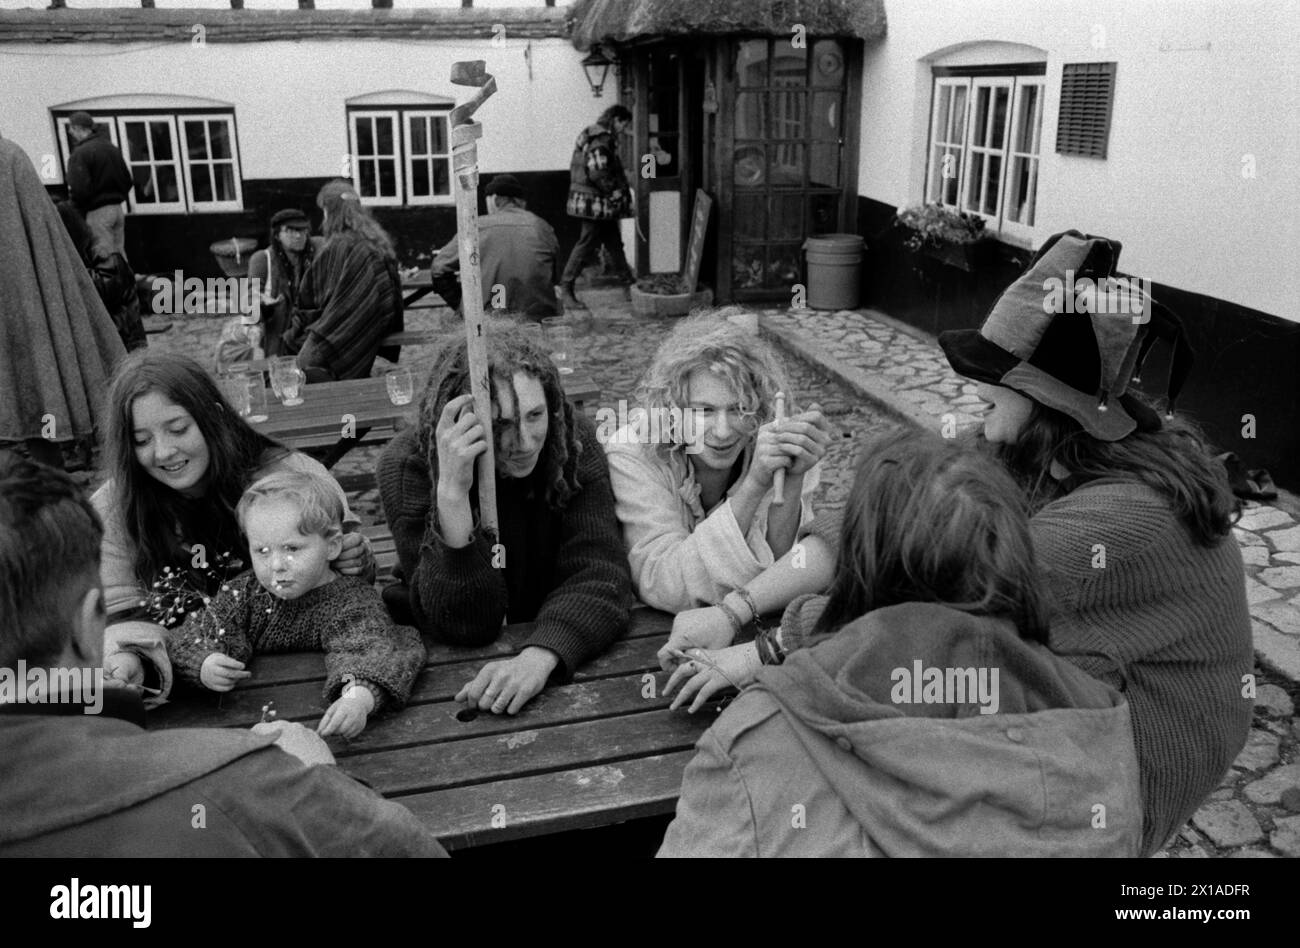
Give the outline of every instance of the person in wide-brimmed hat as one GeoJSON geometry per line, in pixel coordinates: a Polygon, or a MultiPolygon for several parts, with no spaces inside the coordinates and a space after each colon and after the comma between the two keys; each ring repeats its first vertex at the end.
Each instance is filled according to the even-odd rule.
{"type": "MultiPolygon", "coordinates": [[[[1003,293],[980,328],[942,333],[939,342],[956,371],[980,383],[981,398],[990,403],[981,438],[1020,483],[1030,508],[1033,546],[1054,607],[1048,644],[1052,651],[1125,694],[1131,706],[1143,801],[1143,854],[1155,853],[1213,791],[1247,738],[1254,702],[1242,694],[1242,679],[1252,671],[1253,653],[1242,557],[1230,534],[1235,505],[1224,469],[1210,454],[1194,424],[1172,413],[1173,402],[1190,372],[1191,356],[1176,317],[1134,282],[1116,277],[1120,243],[1071,231],[1048,238],[1023,275],[1003,293]],[[1174,344],[1165,417],[1133,386],[1147,351],[1161,337],[1174,344]]],[[[839,546],[842,516],[824,513],[801,541],[805,560],[801,571],[779,563],[749,588],[760,610],[772,608],[778,590],[823,567],[839,546]]],[[[815,603],[794,602],[786,613],[777,640],[778,651],[800,648],[815,603]]]]}
{"type": "Polygon", "coordinates": [[[267,356],[278,356],[282,354],[280,341],[298,297],[302,279],[324,243],[324,238],[311,236],[311,224],[307,214],[296,208],[278,210],[270,219],[270,238],[267,248],[255,252],[249,259],[249,278],[259,278],[264,296],[261,307],[263,330],[262,346],[267,356]]]}

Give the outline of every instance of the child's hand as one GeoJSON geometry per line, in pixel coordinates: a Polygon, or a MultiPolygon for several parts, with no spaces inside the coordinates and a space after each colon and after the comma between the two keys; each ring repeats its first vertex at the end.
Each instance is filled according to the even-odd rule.
{"type": "Polygon", "coordinates": [[[118,651],[106,657],[104,661],[104,667],[108,677],[128,686],[135,686],[142,685],[144,678],[143,664],[140,658],[136,653],[128,651],[118,651]]]}
{"type": "Polygon", "coordinates": [[[368,714],[374,709],[375,699],[369,689],[363,686],[352,686],[329,707],[318,726],[318,732],[322,737],[339,736],[352,739],[361,733],[367,722],[368,714]]]}
{"type": "Polygon", "coordinates": [[[245,670],[245,664],[219,652],[215,652],[206,657],[200,670],[200,681],[207,688],[214,691],[223,692],[231,690],[238,681],[251,677],[251,672],[245,670]]]}

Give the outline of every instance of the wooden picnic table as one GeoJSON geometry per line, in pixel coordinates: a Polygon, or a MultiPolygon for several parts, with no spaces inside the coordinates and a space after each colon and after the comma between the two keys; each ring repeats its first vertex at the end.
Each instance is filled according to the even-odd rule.
{"type": "Polygon", "coordinates": [[[421,300],[433,290],[431,271],[427,268],[421,268],[416,275],[409,277],[403,275],[401,283],[404,294],[403,301],[404,308],[412,308],[414,304],[421,300]]]}
{"type": "MultiPolygon", "coordinates": [[[[694,743],[716,717],[716,703],[693,715],[668,709],[669,700],[660,696],[668,675],[660,671],[655,656],[672,626],[669,615],[638,606],[626,633],[603,654],[578,669],[571,684],[548,687],[517,715],[469,714],[451,699],[486,661],[506,657],[521,648],[531,631],[531,623],[506,626],[497,642],[479,649],[428,644],[428,657],[406,709],[373,718],[358,739],[329,739],[340,768],[409,808],[450,850],[672,813],[694,743]]],[[[170,703],[149,713],[148,726],[157,729],[185,727],[250,727],[261,719],[262,708],[273,699],[279,719],[314,725],[323,714],[324,661],[319,653],[256,656],[251,665],[253,676],[228,694],[178,689],[170,703]]]]}

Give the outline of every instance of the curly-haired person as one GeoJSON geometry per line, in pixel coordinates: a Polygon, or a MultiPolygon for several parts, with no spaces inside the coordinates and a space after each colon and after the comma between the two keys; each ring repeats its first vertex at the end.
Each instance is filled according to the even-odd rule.
{"type": "Polygon", "coordinates": [[[695,640],[688,629],[697,610],[726,615],[737,627],[755,617],[755,612],[782,608],[799,593],[819,591],[829,579],[833,557],[828,555],[793,574],[801,578],[774,601],[757,605],[744,587],[783,557],[801,555],[793,549],[798,528],[812,519],[811,499],[818,485],[818,466],[831,439],[829,424],[815,403],[801,413],[793,403],[790,384],[780,360],[766,342],[729,317],[744,311],[732,307],[696,314],[680,322],[664,340],[637,387],[637,408],[623,428],[604,438],[617,507],[636,591],[641,600],[655,608],[682,613],[666,650],[684,646],[719,647],[730,641],[695,640]],[[786,395],[789,411],[782,421],[774,418],[778,392],[786,395]],[[777,497],[775,473],[784,470],[784,491],[777,497]]]}
{"type": "Polygon", "coordinates": [[[476,460],[487,448],[487,428],[475,413],[469,382],[467,346],[463,335],[447,337],[437,350],[415,428],[399,435],[386,447],[377,469],[381,500],[392,530],[405,586],[389,587],[384,596],[398,615],[405,607],[420,630],[453,645],[484,645],[497,638],[503,623],[534,622],[534,631],[517,657],[488,663],[456,698],[494,713],[516,713],[550,681],[567,681],[579,665],[603,651],[625,628],[633,598],[606,462],[591,421],[572,412],[553,362],[516,325],[495,321],[487,334],[499,537],[488,536],[477,520],[476,460]]]}

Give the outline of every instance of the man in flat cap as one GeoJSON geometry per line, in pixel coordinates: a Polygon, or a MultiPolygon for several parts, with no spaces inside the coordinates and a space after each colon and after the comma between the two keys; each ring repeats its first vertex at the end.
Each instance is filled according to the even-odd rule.
{"type": "Polygon", "coordinates": [[[249,258],[249,277],[259,279],[263,297],[261,310],[263,330],[262,347],[268,357],[282,355],[280,340],[297,299],[302,279],[323,243],[323,238],[312,236],[310,220],[303,211],[295,208],[278,210],[270,220],[270,240],[266,249],[257,251],[249,258]]]}
{"type": "Polygon", "coordinates": [[[124,213],[121,208],[133,186],[131,172],[120,151],[111,141],[106,125],[98,127],[90,114],[78,110],[69,119],[69,133],[74,143],[67,167],[66,182],[71,200],[84,217],[96,244],[106,255],[115,252],[126,258],[124,213]]]}
{"type": "MultiPolygon", "coordinates": [[[[484,309],[508,309],[536,320],[561,313],[555,292],[559,244],[553,229],[546,221],[527,210],[526,194],[520,182],[511,174],[496,175],[486,186],[488,216],[479,220],[479,249],[484,309]]],[[[434,290],[454,309],[459,309],[461,294],[457,273],[460,264],[458,237],[454,237],[437,253],[431,266],[434,290]]]]}

